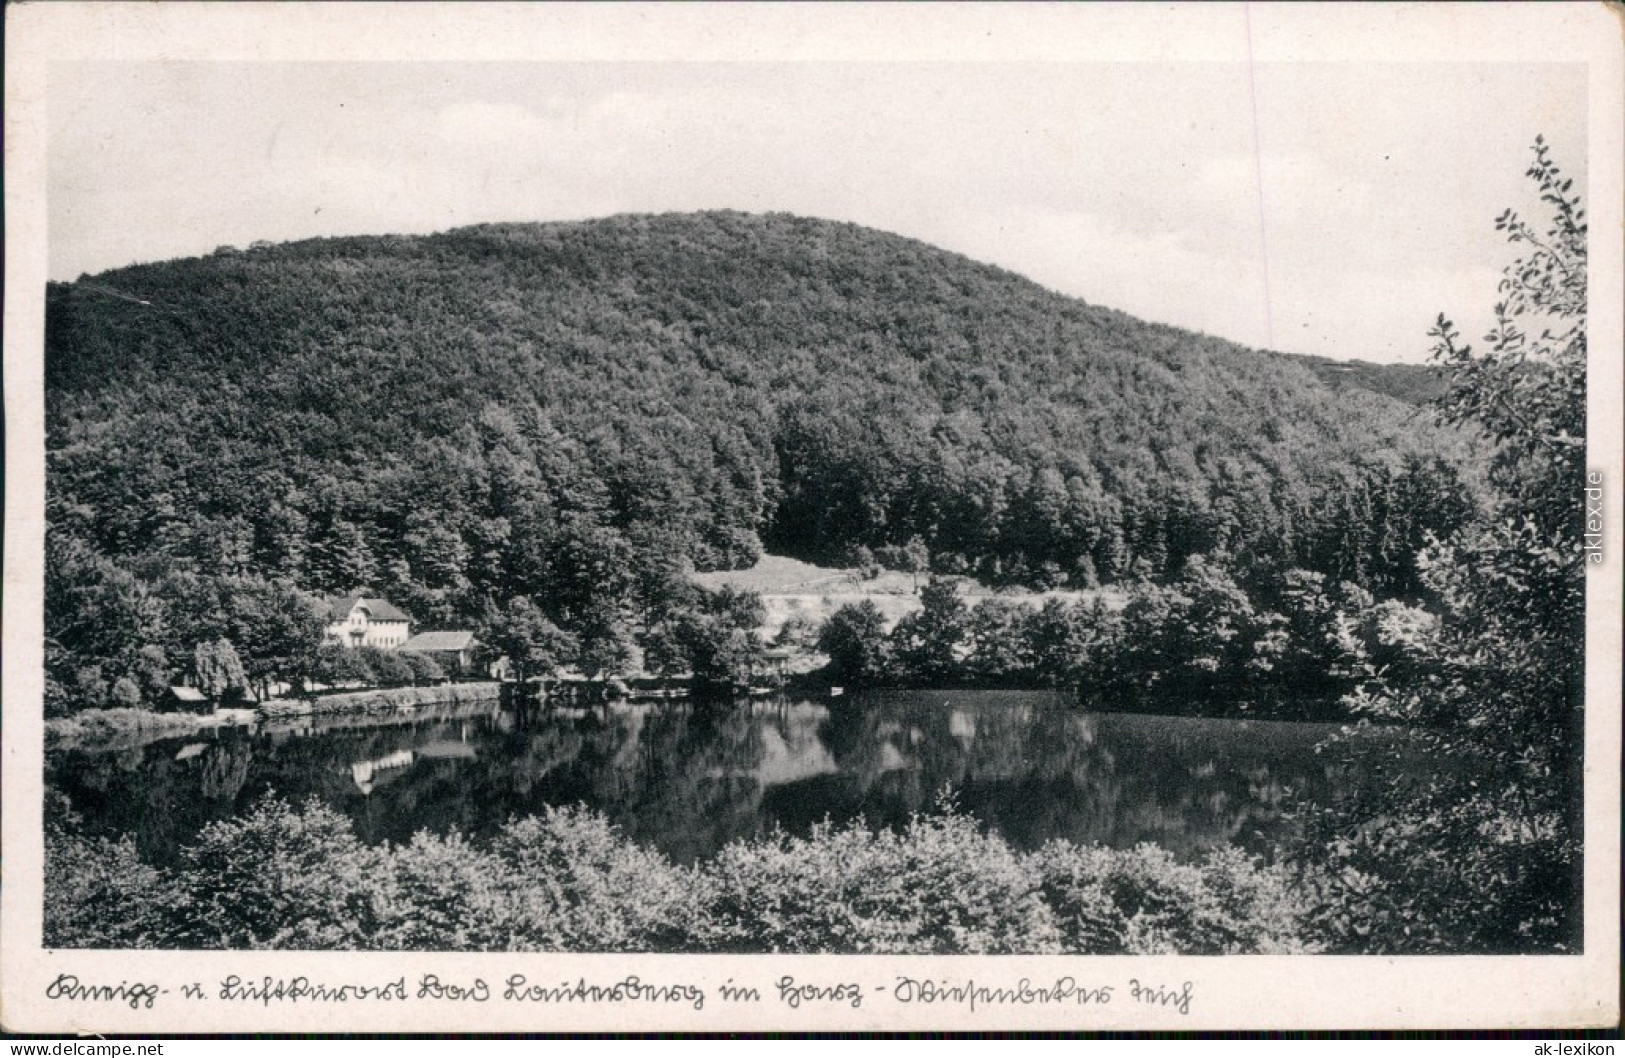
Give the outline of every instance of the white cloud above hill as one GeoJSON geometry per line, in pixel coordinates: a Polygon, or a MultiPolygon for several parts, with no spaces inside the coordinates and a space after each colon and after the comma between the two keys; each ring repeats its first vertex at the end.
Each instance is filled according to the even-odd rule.
{"type": "Polygon", "coordinates": [[[1580,66],[1450,63],[1269,64],[1223,63],[702,63],[99,63],[60,64],[50,86],[50,275],[63,280],[136,261],[206,253],[216,246],[327,235],[425,232],[492,220],[572,220],[614,213],[709,209],[774,210],[845,220],[905,234],[1019,272],[1055,289],[1143,316],[1257,345],[1339,357],[1415,361],[1426,355],[1426,328],[1441,309],[1472,325],[1509,253],[1491,224],[1506,205],[1527,205],[1521,174],[1534,135],[1544,134],[1570,170],[1584,177],[1586,71],[1580,66]]]}

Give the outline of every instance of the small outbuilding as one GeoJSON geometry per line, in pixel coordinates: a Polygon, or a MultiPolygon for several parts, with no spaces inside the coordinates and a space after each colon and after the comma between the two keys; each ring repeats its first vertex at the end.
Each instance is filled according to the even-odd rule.
{"type": "Polygon", "coordinates": [[[213,712],[215,708],[214,704],[200,689],[187,686],[170,686],[164,702],[165,711],[187,712],[200,714],[213,712]]]}
{"type": "Polygon", "coordinates": [[[462,676],[474,670],[474,656],[478,644],[473,632],[464,630],[421,632],[408,638],[401,646],[400,650],[421,653],[434,659],[449,676],[462,676]]]}

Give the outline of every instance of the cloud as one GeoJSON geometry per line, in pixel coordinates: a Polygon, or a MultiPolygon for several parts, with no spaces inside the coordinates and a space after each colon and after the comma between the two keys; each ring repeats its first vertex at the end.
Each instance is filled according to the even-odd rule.
{"type": "Polygon", "coordinates": [[[450,145],[479,150],[509,147],[530,143],[552,136],[558,129],[557,121],[543,118],[526,107],[513,104],[484,101],[471,101],[451,104],[440,109],[434,118],[438,136],[450,145]]]}
{"type": "Polygon", "coordinates": [[[1490,222],[1517,198],[1532,125],[1564,147],[1564,162],[1583,180],[1585,80],[1557,70],[1450,64],[1259,67],[1218,64],[586,64],[486,65],[101,64],[52,81],[51,273],[58,277],[264,239],[435,230],[478,221],[575,219],[612,213],[725,208],[786,211],[885,228],[1010,268],[1059,290],[1144,316],[1246,341],[1338,355],[1408,355],[1436,311],[1492,299],[1494,271],[1511,255],[1490,222]]]}

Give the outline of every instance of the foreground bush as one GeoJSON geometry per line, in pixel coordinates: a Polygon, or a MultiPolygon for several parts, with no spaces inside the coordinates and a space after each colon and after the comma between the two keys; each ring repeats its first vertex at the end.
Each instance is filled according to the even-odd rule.
{"type": "Polygon", "coordinates": [[[175,881],[184,896],[173,928],[181,947],[321,949],[353,948],[377,929],[377,884],[391,871],[390,850],[365,846],[356,838],[346,818],[314,800],[298,811],[272,798],[241,819],[209,824],[200,833],[196,844],[184,850],[175,881]]]}
{"type": "Polygon", "coordinates": [[[509,823],[493,842],[492,853],[521,884],[513,891],[527,925],[525,948],[548,950],[664,950],[678,945],[698,911],[701,886],[693,871],[678,867],[657,852],[641,848],[623,837],[601,816],[581,808],[549,809],[542,815],[509,823]]]}
{"type": "Polygon", "coordinates": [[[273,797],[237,820],[207,826],[172,871],[142,864],[131,842],[86,838],[65,824],[47,831],[46,942],[61,947],[240,948],[389,950],[644,951],[955,953],[1217,953],[1299,951],[1311,948],[1294,877],[1229,850],[1198,864],[1182,864],[1155,847],[1120,850],[1057,843],[1025,855],[945,805],[897,830],[821,827],[805,838],[783,836],[736,843],[692,869],[626,840],[603,817],[583,809],[556,809],[510,823],[488,842],[420,834],[407,845],[370,847],[357,840],[346,818],[316,801],[296,809],[273,797]]]}
{"type": "Polygon", "coordinates": [[[1516,791],[1497,789],[1447,801],[1405,803],[1359,826],[1330,829],[1326,824],[1343,822],[1331,814],[1315,826],[1329,831],[1316,850],[1319,885],[1314,899],[1313,930],[1318,944],[1335,953],[1440,954],[1468,951],[1478,954],[1564,953],[1578,950],[1581,848],[1568,837],[1560,815],[1528,816],[1507,808],[1516,791]]]}
{"type": "Polygon", "coordinates": [[[1307,930],[1300,882],[1281,868],[1263,867],[1233,848],[1213,854],[1203,864],[1180,864],[1166,850],[1147,844],[1123,851],[1053,842],[1031,857],[1045,898],[1062,925],[1065,950],[1098,954],[1150,954],[1173,953],[1202,955],[1303,952],[1312,947],[1304,939],[1307,930]]]}
{"type": "Polygon", "coordinates": [[[46,947],[107,948],[142,948],[178,946],[168,925],[174,918],[165,912],[176,895],[174,885],[157,869],[140,862],[133,841],[128,837],[115,841],[74,837],[59,831],[48,830],[44,882],[44,921],[43,942],[46,947]]]}
{"type": "Polygon", "coordinates": [[[513,950],[614,951],[663,950],[679,946],[698,909],[699,891],[693,873],[622,839],[602,817],[579,809],[548,809],[544,815],[512,822],[483,850],[456,833],[444,838],[419,833],[409,845],[389,851],[389,869],[375,883],[381,909],[379,928],[357,946],[396,950],[513,950]]]}
{"type": "Polygon", "coordinates": [[[820,827],[807,839],[784,838],[730,845],[704,867],[714,887],[701,939],[703,947],[731,951],[928,953],[1028,953],[1060,951],[1060,935],[1050,909],[1040,897],[1031,865],[1000,839],[979,832],[973,820],[955,813],[915,818],[902,832],[820,827]]]}

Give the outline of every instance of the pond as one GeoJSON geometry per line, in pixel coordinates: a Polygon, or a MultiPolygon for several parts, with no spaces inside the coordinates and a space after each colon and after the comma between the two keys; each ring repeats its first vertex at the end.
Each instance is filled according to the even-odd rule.
{"type": "MultiPolygon", "coordinates": [[[[1380,781],[1374,766],[1331,739],[1337,726],[1083,712],[1066,696],[1041,692],[909,691],[854,695],[824,701],[786,700],[723,704],[622,704],[584,708],[503,708],[495,702],[421,711],[406,717],[318,717],[104,752],[60,750],[47,755],[47,783],[67,796],[93,834],[133,833],[144,858],[166,864],[207,822],[234,817],[270,791],[295,803],[316,797],[349,816],[362,840],[404,842],[420,829],[486,836],[512,817],[537,813],[549,805],[583,804],[600,811],[631,837],[685,863],[709,857],[728,842],[781,830],[802,835],[822,820],[890,827],[934,806],[943,793],[1021,850],[1058,838],[1123,847],[1151,841],[1185,857],[1231,843],[1265,855],[1295,835],[1294,807],[1300,799],[1319,804],[1351,784],[1380,781]]],[[[1392,742],[1401,767],[1417,768],[1396,733],[1374,737],[1392,742]]]]}

